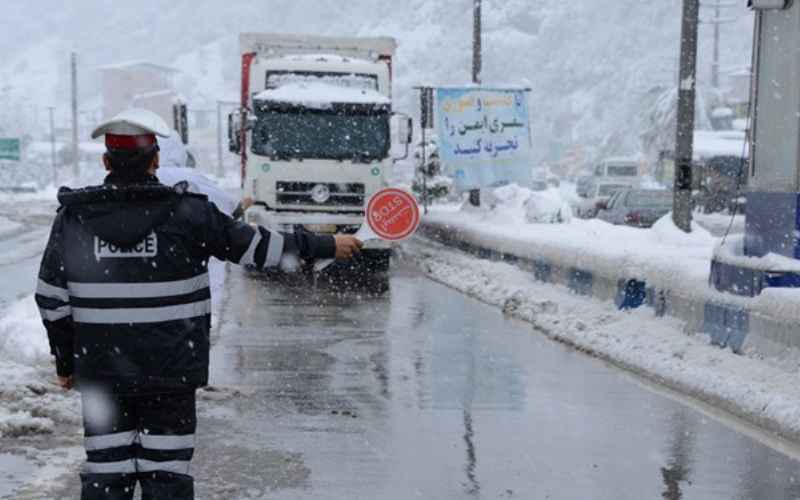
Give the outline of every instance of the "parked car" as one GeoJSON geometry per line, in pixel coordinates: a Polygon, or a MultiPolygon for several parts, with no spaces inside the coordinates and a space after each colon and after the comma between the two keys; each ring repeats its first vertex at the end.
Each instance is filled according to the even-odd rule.
{"type": "Polygon", "coordinates": [[[531,182],[529,187],[532,191],[537,192],[546,191],[549,187],[547,180],[546,173],[544,170],[535,167],[532,171],[532,175],[531,182]]]}
{"type": "Polygon", "coordinates": [[[589,196],[589,192],[593,183],[594,179],[593,175],[587,175],[582,175],[577,178],[576,185],[576,192],[579,197],[585,198],[589,196]]]}
{"type": "Polygon", "coordinates": [[[589,191],[582,201],[577,204],[576,209],[576,214],[582,218],[592,218],[596,216],[599,208],[605,206],[609,199],[618,191],[634,189],[636,187],[631,183],[609,182],[598,181],[592,184],[589,191]]]}
{"type": "Polygon", "coordinates": [[[616,225],[625,225],[637,227],[650,227],[656,222],[671,211],[673,196],[671,191],[661,190],[628,189],[616,192],[605,204],[600,203],[597,218],[616,225]]]}
{"type": "Polygon", "coordinates": [[[531,191],[538,192],[546,191],[550,187],[545,180],[537,179],[532,179],[530,186],[531,191]]]}
{"type": "Polygon", "coordinates": [[[559,177],[551,172],[548,171],[546,179],[547,179],[547,183],[552,187],[556,188],[560,187],[561,181],[559,177]]]}

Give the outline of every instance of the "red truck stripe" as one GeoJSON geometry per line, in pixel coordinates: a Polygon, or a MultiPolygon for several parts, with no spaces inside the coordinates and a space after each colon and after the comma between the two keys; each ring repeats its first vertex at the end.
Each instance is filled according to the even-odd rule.
{"type": "Polygon", "coordinates": [[[249,84],[252,63],[256,56],[256,53],[247,53],[242,55],[242,72],[241,95],[241,117],[242,121],[240,130],[241,138],[241,186],[244,190],[244,184],[246,176],[247,152],[247,146],[246,142],[247,132],[246,128],[247,122],[247,115],[250,91],[249,84]]]}

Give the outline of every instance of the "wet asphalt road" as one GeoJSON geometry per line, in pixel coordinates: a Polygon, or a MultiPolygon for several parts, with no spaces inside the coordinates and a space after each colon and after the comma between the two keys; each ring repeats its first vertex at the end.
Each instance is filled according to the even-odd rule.
{"type": "Polygon", "coordinates": [[[0,236],[0,310],[16,298],[30,294],[35,285],[42,252],[46,243],[52,219],[56,212],[57,205],[54,201],[50,203],[38,201],[18,201],[10,205],[4,204],[0,205],[0,215],[20,225],[18,229],[0,236]]]}
{"type": "Polygon", "coordinates": [[[279,285],[232,268],[229,273],[228,295],[212,355],[213,384],[239,387],[245,394],[203,404],[196,468],[199,498],[346,499],[463,499],[467,498],[580,499],[769,499],[800,498],[800,468],[797,461],[671,398],[656,393],[631,376],[541,336],[524,323],[504,318],[501,313],[401,267],[393,273],[387,292],[373,296],[369,287],[338,293],[334,287],[309,284],[279,285]]]}

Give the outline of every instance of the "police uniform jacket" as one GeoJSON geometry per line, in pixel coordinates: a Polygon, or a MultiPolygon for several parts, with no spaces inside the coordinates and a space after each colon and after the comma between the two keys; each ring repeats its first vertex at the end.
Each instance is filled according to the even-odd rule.
{"type": "Polygon", "coordinates": [[[40,269],[36,298],[47,332],[59,376],[75,375],[76,384],[102,384],[117,393],[156,392],[189,389],[207,384],[211,303],[207,265],[210,257],[258,268],[277,266],[285,252],[305,258],[329,258],[335,255],[334,238],[304,232],[280,233],[234,221],[203,196],[186,192],[186,185],[162,186],[154,176],[136,184],[117,184],[112,173],[104,185],[76,190],[62,188],[58,197],[60,204],[40,269]]]}

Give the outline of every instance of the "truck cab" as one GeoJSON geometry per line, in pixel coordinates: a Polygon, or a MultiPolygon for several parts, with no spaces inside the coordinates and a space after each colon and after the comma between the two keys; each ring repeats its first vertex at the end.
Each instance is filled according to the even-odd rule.
{"type": "MultiPolygon", "coordinates": [[[[322,233],[355,233],[363,222],[366,203],[372,194],[388,185],[394,161],[392,157],[393,131],[398,142],[408,147],[411,139],[411,119],[394,115],[392,110],[391,61],[396,45],[393,39],[339,38],[260,34],[242,34],[240,41],[242,48],[242,105],[240,110],[229,118],[230,149],[241,155],[243,197],[253,201],[245,216],[248,222],[288,232],[301,228],[322,233]]],[[[365,245],[365,252],[384,267],[388,265],[389,245],[374,239],[365,245]]]]}

